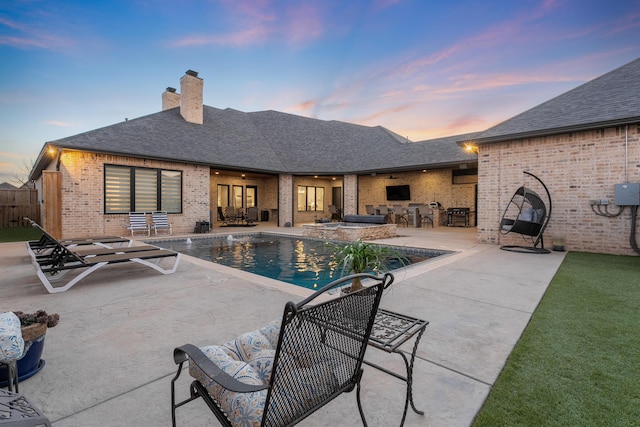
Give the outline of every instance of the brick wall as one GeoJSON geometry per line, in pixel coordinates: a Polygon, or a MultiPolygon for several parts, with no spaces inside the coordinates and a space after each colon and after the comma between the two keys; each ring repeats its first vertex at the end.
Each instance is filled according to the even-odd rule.
{"type": "Polygon", "coordinates": [[[196,221],[209,218],[209,168],[205,167],[171,162],[165,162],[83,152],[63,150],[61,157],[62,189],[62,222],[63,238],[97,235],[128,235],[128,214],[104,214],[104,163],[127,166],[139,166],[183,171],[183,214],[169,214],[174,234],[192,232],[196,221]]]}
{"type": "Polygon", "coordinates": [[[409,203],[426,204],[435,201],[440,202],[443,209],[454,207],[468,207],[475,211],[475,184],[452,184],[452,169],[441,169],[437,170],[428,170],[424,172],[407,172],[388,174],[382,174],[374,176],[359,176],[359,187],[358,214],[366,214],[366,205],[370,204],[376,207],[382,204],[390,206],[397,204],[407,207],[409,203]],[[389,185],[403,185],[410,184],[411,200],[398,202],[387,201],[385,187],[389,185]],[[395,179],[389,179],[390,174],[395,179]]]}
{"type": "MultiPolygon", "coordinates": [[[[499,222],[509,201],[518,187],[525,185],[543,197],[545,191],[534,179],[523,174],[524,169],[539,177],[549,189],[553,205],[549,226],[544,234],[546,247],[551,248],[553,237],[565,238],[565,248],[571,250],[630,255],[634,253],[629,244],[631,228],[630,208],[625,208],[620,216],[611,218],[598,216],[592,210],[589,200],[607,198],[611,204],[615,203],[614,185],[626,182],[640,182],[640,142],[638,126],[629,126],[626,145],[624,127],[613,127],[599,130],[481,145],[479,155],[478,218],[478,237],[481,242],[501,244],[531,244],[515,234],[502,235],[499,231],[499,222]]],[[[611,206],[610,212],[618,212],[617,206],[611,206]]]]}

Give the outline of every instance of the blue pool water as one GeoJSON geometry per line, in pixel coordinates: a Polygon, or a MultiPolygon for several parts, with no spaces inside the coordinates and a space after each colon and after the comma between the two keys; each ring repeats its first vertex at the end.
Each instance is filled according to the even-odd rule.
{"type": "MultiPolygon", "coordinates": [[[[322,240],[294,237],[264,233],[257,234],[199,238],[160,241],[153,244],[185,254],[263,276],[311,289],[315,289],[336,279],[341,276],[341,272],[332,270],[330,264],[333,247],[322,240]]],[[[406,256],[409,261],[404,264],[414,264],[445,253],[427,250],[410,250],[394,247],[394,249],[406,256]]],[[[391,260],[390,270],[403,267],[402,262],[391,260]]]]}

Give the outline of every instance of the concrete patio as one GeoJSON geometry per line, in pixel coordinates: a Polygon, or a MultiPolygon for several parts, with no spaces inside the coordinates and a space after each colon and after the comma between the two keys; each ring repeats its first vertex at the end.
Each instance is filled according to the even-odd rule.
{"type": "MultiPolygon", "coordinates": [[[[104,267],[65,293],[48,294],[36,275],[24,243],[0,243],[0,311],[42,309],[60,314],[60,324],[48,331],[43,358],[47,364],[40,373],[20,383],[20,392],[38,406],[56,427],[85,426],[170,426],[170,379],[176,374],[172,354],[174,347],[189,342],[196,344],[222,343],[280,316],[285,303],[305,296],[308,290],[184,256],[176,273],[165,276],[147,268],[130,264],[104,267]]],[[[405,426],[466,426],[470,425],[563,259],[564,253],[553,252],[545,256],[502,251],[497,246],[476,244],[475,229],[437,227],[433,229],[398,228],[398,237],[380,243],[451,250],[457,252],[399,272],[391,289],[383,298],[382,307],[431,321],[418,349],[414,375],[414,402],[426,414],[420,417],[409,409],[405,426]]],[[[366,365],[363,381],[363,404],[369,426],[392,426],[400,423],[404,401],[404,383],[366,365]]],[[[354,392],[340,397],[301,424],[308,426],[361,426],[354,392]]],[[[198,426],[218,423],[200,400],[178,409],[178,426],[198,426]]],[[[367,358],[400,372],[404,370],[401,358],[369,347],[367,358]]],[[[261,224],[250,231],[270,231],[302,235],[302,228],[275,228],[261,224]]],[[[179,382],[181,396],[187,396],[189,377],[183,374],[179,382]]],[[[215,228],[214,232],[227,234],[236,230],[215,228]]]]}

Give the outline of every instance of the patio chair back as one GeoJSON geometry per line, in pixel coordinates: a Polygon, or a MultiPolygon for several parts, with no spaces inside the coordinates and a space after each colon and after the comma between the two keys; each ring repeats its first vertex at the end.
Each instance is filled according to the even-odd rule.
{"type": "Polygon", "coordinates": [[[248,207],[247,210],[246,216],[246,220],[248,223],[252,223],[258,221],[258,208],[256,207],[248,207]]]}
{"type": "Polygon", "coordinates": [[[158,235],[158,231],[165,231],[169,233],[167,234],[172,234],[172,229],[171,224],[168,219],[168,215],[166,211],[153,211],[152,214],[152,226],[154,230],[156,235],[158,235]]]}
{"type": "Polygon", "coordinates": [[[129,212],[129,224],[127,227],[128,230],[130,230],[132,236],[134,236],[136,232],[142,232],[149,236],[150,234],[150,226],[147,222],[146,213],[144,212],[129,212]]]}

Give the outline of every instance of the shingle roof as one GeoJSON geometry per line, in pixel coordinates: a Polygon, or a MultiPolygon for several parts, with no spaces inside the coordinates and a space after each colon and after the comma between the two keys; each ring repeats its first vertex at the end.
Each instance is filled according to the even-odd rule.
{"type": "Polygon", "coordinates": [[[51,142],[54,146],[97,152],[209,165],[213,167],[272,173],[325,174],[353,173],[441,166],[473,161],[456,143],[457,137],[453,137],[413,143],[382,127],[370,127],[335,121],[325,121],[273,111],[246,113],[231,109],[219,109],[204,105],[204,120],[202,125],[186,122],[175,108],[51,142]]]}
{"type": "Polygon", "coordinates": [[[477,138],[478,144],[584,130],[607,126],[623,125],[640,121],[640,58],[623,66],[503,122],[481,133],[477,138]]]}

